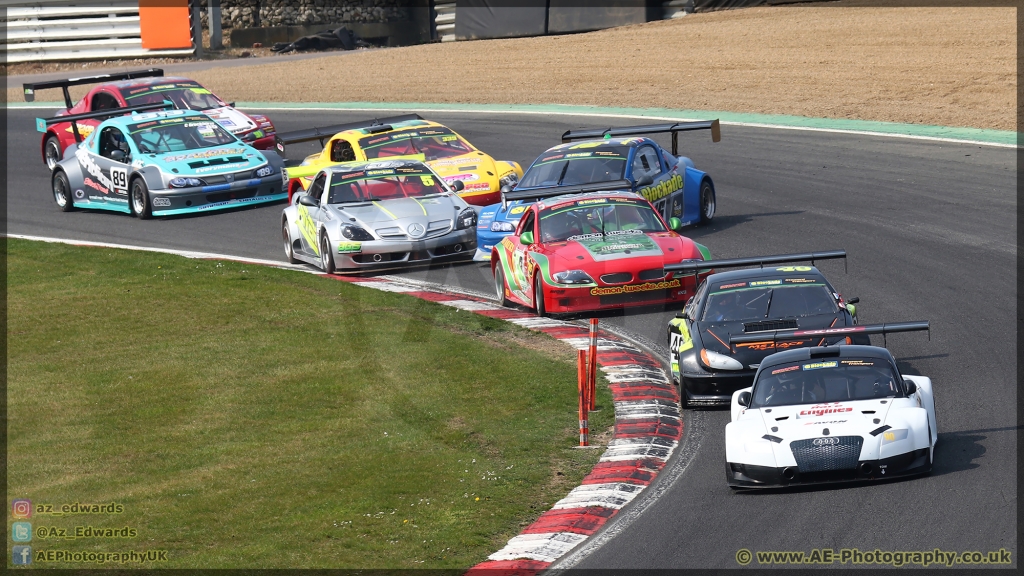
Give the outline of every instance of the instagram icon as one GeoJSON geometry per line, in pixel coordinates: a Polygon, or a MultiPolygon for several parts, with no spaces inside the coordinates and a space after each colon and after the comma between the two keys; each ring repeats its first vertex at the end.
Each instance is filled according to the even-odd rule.
{"type": "Polygon", "coordinates": [[[31,501],[27,499],[16,499],[12,501],[12,517],[18,519],[26,519],[31,518],[32,508],[31,501]]]}

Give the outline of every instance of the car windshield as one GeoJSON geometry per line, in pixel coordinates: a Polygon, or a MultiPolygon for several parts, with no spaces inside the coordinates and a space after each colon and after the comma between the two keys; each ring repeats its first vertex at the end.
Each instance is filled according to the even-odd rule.
{"type": "Polygon", "coordinates": [[[709,295],[701,320],[712,322],[748,321],[755,320],[792,318],[834,313],[838,311],[836,302],[827,286],[819,280],[804,278],[800,279],[777,279],[722,283],[709,295]]]}
{"type": "Polygon", "coordinates": [[[900,393],[891,365],[888,361],[878,358],[837,358],[826,360],[818,359],[806,360],[773,366],[762,371],[754,385],[750,408],[808,404],[816,404],[895,397],[900,393]]]}
{"type": "Polygon", "coordinates": [[[368,160],[398,156],[418,155],[423,154],[424,160],[429,161],[462,155],[474,151],[472,146],[449,129],[440,127],[433,127],[366,137],[361,139],[359,143],[368,160]]]}
{"type": "Polygon", "coordinates": [[[435,175],[426,168],[400,167],[399,168],[377,169],[340,174],[333,177],[328,194],[328,204],[387,200],[399,198],[416,198],[439,194],[445,192],[435,175]]]}
{"type": "Polygon", "coordinates": [[[195,116],[172,118],[160,118],[135,124],[129,126],[129,133],[141,153],[163,153],[187,150],[192,150],[224,145],[237,142],[237,139],[212,120],[203,116],[195,116]]]}
{"type": "Polygon", "coordinates": [[[172,82],[165,84],[142,86],[122,89],[121,93],[128,105],[133,106],[163,102],[165,100],[170,100],[180,109],[205,110],[225,106],[225,103],[199,84],[194,82],[172,82]]]}
{"type": "Polygon", "coordinates": [[[599,199],[595,200],[581,200],[569,206],[560,206],[540,211],[539,231],[542,242],[554,242],[587,239],[601,240],[603,237],[646,233],[651,232],[662,232],[666,230],[662,222],[646,202],[618,199],[599,199]]]}
{"type": "Polygon", "coordinates": [[[599,148],[576,152],[571,149],[544,155],[529,168],[517,188],[527,188],[576,185],[621,180],[624,176],[629,147],[621,146],[603,146],[599,148]]]}

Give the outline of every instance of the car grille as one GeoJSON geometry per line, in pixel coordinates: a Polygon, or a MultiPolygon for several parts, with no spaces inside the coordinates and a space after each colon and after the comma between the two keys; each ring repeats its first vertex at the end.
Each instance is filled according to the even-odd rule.
{"type": "Polygon", "coordinates": [[[651,291],[637,292],[631,293],[601,296],[599,301],[602,306],[608,305],[610,306],[614,305],[633,304],[645,302],[654,302],[669,299],[672,295],[673,290],[653,290],[651,291]]]}
{"type": "Polygon", "coordinates": [[[257,189],[241,189],[209,194],[206,195],[207,202],[214,203],[231,200],[251,198],[257,195],[257,189]]]}
{"type": "Polygon", "coordinates": [[[665,277],[666,274],[663,268],[659,268],[657,269],[650,269],[641,271],[638,275],[638,278],[642,281],[646,281],[659,280],[665,277]]]}
{"type": "Polygon", "coordinates": [[[773,320],[744,323],[744,332],[754,332],[774,330],[779,330],[794,329],[798,328],[797,321],[794,319],[787,319],[785,320],[773,320]]]}
{"type": "Polygon", "coordinates": [[[380,238],[384,240],[403,240],[407,239],[406,233],[405,235],[399,227],[391,227],[387,228],[377,229],[375,231],[380,238]]]}
{"type": "Polygon", "coordinates": [[[859,436],[840,436],[794,441],[789,444],[798,468],[801,473],[856,469],[858,462],[863,442],[863,438],[859,436]],[[822,440],[839,441],[835,444],[829,444],[818,446],[814,444],[822,440]]]}
{"type": "Polygon", "coordinates": [[[621,272],[619,273],[613,273],[605,274],[600,277],[601,281],[606,284],[615,284],[629,282],[632,278],[632,274],[627,272],[621,272]]]}
{"type": "Polygon", "coordinates": [[[452,220],[440,220],[438,221],[432,221],[428,223],[427,233],[426,236],[431,237],[447,233],[452,227],[452,220]]]}

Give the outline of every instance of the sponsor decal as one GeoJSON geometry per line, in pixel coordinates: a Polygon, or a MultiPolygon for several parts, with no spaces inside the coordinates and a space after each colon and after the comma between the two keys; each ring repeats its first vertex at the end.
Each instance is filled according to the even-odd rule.
{"type": "Polygon", "coordinates": [[[490,184],[486,183],[476,183],[474,184],[469,184],[464,186],[463,192],[483,190],[490,190],[490,184]]]}
{"type": "Polygon", "coordinates": [[[827,421],[820,421],[808,422],[803,425],[807,426],[816,425],[829,424],[844,423],[848,420],[829,420],[827,421]]]}
{"type": "Polygon", "coordinates": [[[659,246],[645,234],[616,236],[596,234],[575,240],[587,250],[595,261],[602,261],[616,259],[646,256],[662,255],[663,253],[659,246]]]}
{"type": "Polygon", "coordinates": [[[168,162],[174,162],[183,160],[198,159],[203,159],[232,154],[241,154],[245,152],[245,148],[223,148],[206,151],[172,156],[163,157],[163,161],[168,162]]]}
{"type": "Polygon", "coordinates": [[[663,198],[675,192],[683,189],[684,185],[684,179],[678,174],[656,185],[643,188],[637,192],[650,202],[654,202],[663,198]]]}
{"type": "Polygon", "coordinates": [[[361,242],[339,242],[337,245],[337,249],[338,253],[346,253],[361,252],[361,242]]]}
{"type": "Polygon", "coordinates": [[[670,281],[650,282],[639,284],[610,287],[595,287],[590,290],[591,296],[600,296],[624,294],[658,290],[663,290],[680,287],[681,283],[679,279],[674,279],[670,281]]]}
{"type": "Polygon", "coordinates": [[[211,166],[194,169],[194,173],[201,173],[219,170],[227,169],[231,169],[243,167],[249,164],[246,162],[241,162],[239,163],[225,164],[221,165],[211,166]]]}
{"type": "Polygon", "coordinates": [[[395,173],[395,170],[385,169],[380,169],[378,170],[371,170],[367,171],[367,176],[386,175],[391,175],[395,173]]]}
{"type": "Polygon", "coordinates": [[[153,200],[153,207],[170,207],[171,203],[170,199],[162,197],[154,197],[153,200]]]}
{"type": "Polygon", "coordinates": [[[558,159],[563,158],[564,154],[558,154],[541,159],[541,162],[544,162],[558,159]]]}
{"type": "Polygon", "coordinates": [[[108,193],[108,189],[103,187],[98,183],[88,177],[84,177],[84,184],[88,187],[106,194],[108,193]]]}
{"type": "Polygon", "coordinates": [[[570,153],[565,155],[566,158],[575,158],[588,157],[592,156],[592,152],[584,152],[580,153],[570,153]]]}
{"type": "Polygon", "coordinates": [[[774,270],[782,272],[808,272],[814,269],[809,266],[785,266],[783,267],[778,267],[774,270]]]}
{"type": "Polygon", "coordinates": [[[82,169],[89,174],[97,179],[104,188],[99,188],[104,191],[113,189],[113,185],[110,179],[106,176],[87,151],[81,148],[77,148],[75,155],[82,169]]]}
{"type": "Polygon", "coordinates": [[[813,406],[810,408],[799,412],[799,416],[806,416],[810,415],[817,416],[823,416],[827,414],[835,414],[853,412],[853,407],[845,407],[838,403],[833,403],[831,404],[822,404],[813,406]]]}
{"type": "MultiPolygon", "coordinates": [[[[84,138],[92,134],[95,129],[95,126],[85,125],[79,123],[79,134],[84,138]]],[[[73,126],[69,125],[65,132],[73,133],[73,126]]]]}
{"type": "Polygon", "coordinates": [[[855,360],[843,360],[840,364],[851,366],[874,366],[877,364],[873,361],[855,360]]]}
{"type": "Polygon", "coordinates": [[[726,284],[719,287],[719,290],[742,287],[746,286],[746,282],[740,282],[738,283],[726,284]]]}
{"type": "Polygon", "coordinates": [[[828,361],[826,362],[820,362],[805,364],[802,367],[803,370],[812,370],[826,368],[833,368],[838,366],[838,361],[828,361]]]}
{"type": "Polygon", "coordinates": [[[826,437],[822,438],[817,438],[812,441],[812,445],[819,447],[834,446],[839,444],[840,442],[839,438],[835,437],[826,437]]]}
{"type": "Polygon", "coordinates": [[[85,193],[83,189],[75,189],[74,194],[75,198],[80,199],[84,199],[85,197],[85,193]]]}
{"type": "Polygon", "coordinates": [[[777,285],[782,285],[782,279],[778,279],[776,280],[752,281],[748,284],[752,287],[762,286],[777,285]]]}
{"type": "Polygon", "coordinates": [[[789,366],[791,367],[787,367],[774,370],[770,373],[773,375],[792,371],[799,370],[799,366],[789,366]]]}
{"type": "Polygon", "coordinates": [[[479,180],[479,175],[472,173],[463,173],[458,175],[446,176],[442,178],[447,182],[452,182],[456,180],[462,180],[464,183],[479,180]]]}
{"type": "Polygon", "coordinates": [[[577,206],[582,206],[586,205],[599,204],[607,203],[609,200],[601,198],[603,199],[597,199],[581,200],[576,203],[577,206]]]}
{"type": "Polygon", "coordinates": [[[523,213],[528,208],[525,206],[516,206],[512,208],[508,211],[508,215],[514,215],[523,213]]]}
{"type": "Polygon", "coordinates": [[[887,431],[883,433],[883,437],[882,444],[886,444],[906,439],[908,436],[908,429],[901,429],[899,430],[893,430],[887,431]]]}
{"type": "Polygon", "coordinates": [[[801,278],[788,278],[783,280],[787,283],[802,284],[811,283],[815,283],[816,281],[815,279],[801,278]]]}
{"type": "MultiPolygon", "coordinates": [[[[752,350],[763,351],[771,349],[777,349],[784,350],[793,347],[798,347],[810,342],[812,341],[787,341],[774,343],[770,341],[766,341],[764,342],[742,343],[734,344],[738,348],[747,348],[752,350]]],[[[792,367],[793,371],[799,367],[792,367]]]]}

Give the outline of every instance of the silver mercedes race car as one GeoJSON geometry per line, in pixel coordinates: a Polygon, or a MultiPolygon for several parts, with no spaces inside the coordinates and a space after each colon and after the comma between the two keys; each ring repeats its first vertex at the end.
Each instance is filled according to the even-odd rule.
{"type": "Polygon", "coordinates": [[[298,194],[283,212],[282,231],[285,252],[289,263],[304,262],[316,265],[328,273],[378,269],[411,264],[470,259],[476,248],[476,212],[457,194],[462,182],[455,182],[451,187],[425,164],[413,159],[351,163],[330,167],[318,172],[305,194],[298,194]]]}

